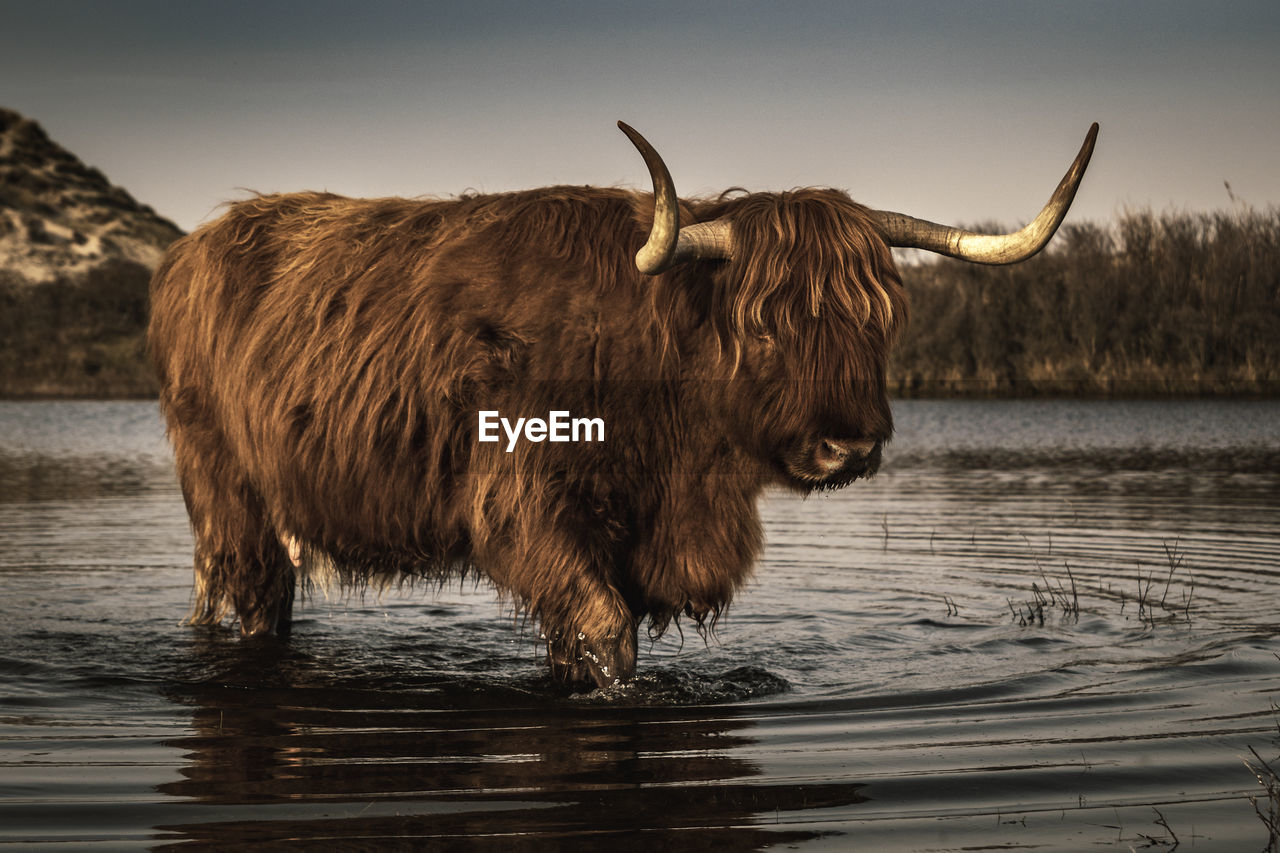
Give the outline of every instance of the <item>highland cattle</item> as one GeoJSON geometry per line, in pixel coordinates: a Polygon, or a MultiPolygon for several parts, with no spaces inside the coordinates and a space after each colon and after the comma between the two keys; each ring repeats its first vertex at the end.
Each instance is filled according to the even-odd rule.
{"type": "Polygon", "coordinates": [[[982,263],[1013,263],[1039,251],[1063,219],[1092,153],[1097,125],[1041,215],[1014,235],[982,235],[860,205],[840,190],[812,189],[679,200],[664,162],[639,133],[619,123],[648,165],[655,191],[564,186],[435,200],[355,199],[324,193],[265,195],[232,204],[223,216],[174,244],[153,278],[149,338],[176,465],[195,540],[194,624],[212,624],[234,615],[243,634],[288,633],[297,586],[326,578],[353,585],[478,574],[541,624],[554,679],[607,686],[634,675],[638,628],[657,634],[682,617],[711,626],[748,576],[763,541],[756,500],[768,485],[804,492],[837,488],[874,473],[893,428],[885,364],[907,317],[907,299],[890,249],[909,246],[982,263]],[[601,422],[601,441],[490,440],[500,415],[511,422],[558,413],[601,422]]]}

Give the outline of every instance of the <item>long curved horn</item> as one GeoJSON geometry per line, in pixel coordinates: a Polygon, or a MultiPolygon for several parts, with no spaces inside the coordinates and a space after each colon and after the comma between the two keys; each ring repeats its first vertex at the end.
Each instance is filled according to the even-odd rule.
{"type": "Polygon", "coordinates": [[[873,211],[887,243],[893,247],[917,248],[969,261],[988,264],[1007,264],[1022,261],[1039,252],[1053,235],[1067,213],[1092,154],[1099,127],[1098,123],[1093,123],[1076,158],[1045,207],[1033,221],[1017,232],[1001,235],[983,235],[889,211],[873,211]]]}
{"type": "Polygon", "coordinates": [[[651,231],[646,244],[636,253],[636,265],[640,272],[649,275],[656,275],[673,267],[694,260],[730,259],[733,255],[734,244],[730,222],[719,220],[680,227],[678,203],[673,182],[664,161],[644,137],[624,122],[618,121],[619,128],[628,136],[643,158],[650,173],[654,189],[655,211],[651,231]]]}

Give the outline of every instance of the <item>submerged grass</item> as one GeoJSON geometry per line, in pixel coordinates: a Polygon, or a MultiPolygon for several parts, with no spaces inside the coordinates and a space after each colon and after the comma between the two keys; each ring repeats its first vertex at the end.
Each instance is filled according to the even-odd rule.
{"type": "Polygon", "coordinates": [[[1268,843],[1264,849],[1265,853],[1280,853],[1280,778],[1272,764],[1261,757],[1253,747],[1249,747],[1254,761],[1245,760],[1245,765],[1253,774],[1265,791],[1265,797],[1248,797],[1256,813],[1268,830],[1268,843]]]}
{"type": "MultiPolygon", "coordinates": [[[[1253,757],[1253,762],[1245,758],[1244,763],[1265,791],[1265,797],[1248,797],[1256,813],[1268,831],[1268,842],[1262,853],[1280,853],[1280,777],[1272,763],[1262,758],[1254,747],[1250,746],[1249,750],[1253,757]]],[[[1277,734],[1280,735],[1280,720],[1277,720],[1277,734]]],[[[1280,712],[1280,708],[1276,708],[1273,703],[1273,712],[1280,712]]]]}
{"type": "MultiPolygon", "coordinates": [[[[1100,576],[1096,590],[1098,596],[1120,602],[1120,612],[1124,614],[1131,601],[1137,607],[1136,617],[1149,627],[1164,622],[1190,620],[1195,586],[1194,576],[1184,564],[1184,556],[1175,543],[1162,542],[1169,568],[1161,586],[1154,569],[1144,574],[1140,560],[1138,564],[1136,593],[1127,593],[1124,585],[1105,584],[1100,576]],[[1175,575],[1179,571],[1186,575],[1186,580],[1175,598],[1171,599],[1175,575]]],[[[1049,576],[1038,555],[1033,553],[1032,557],[1041,579],[1030,584],[1031,598],[1016,602],[1011,596],[1006,600],[1013,619],[1021,626],[1045,624],[1046,616],[1059,611],[1062,618],[1078,620],[1081,611],[1080,590],[1069,562],[1063,559],[1064,576],[1049,576]]],[[[1031,549],[1031,543],[1024,534],[1023,538],[1031,549]]]]}

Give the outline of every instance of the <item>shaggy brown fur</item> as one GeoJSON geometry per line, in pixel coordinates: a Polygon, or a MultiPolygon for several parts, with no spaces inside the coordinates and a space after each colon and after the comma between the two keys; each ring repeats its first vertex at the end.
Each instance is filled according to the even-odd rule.
{"type": "Polygon", "coordinates": [[[892,257],[865,210],[835,190],[807,190],[684,202],[684,223],[727,216],[734,224],[740,258],[727,262],[696,262],[649,279],[632,262],[652,219],[652,196],[616,189],[556,188],[446,200],[356,199],[313,193],[258,197],[233,205],[223,217],[175,244],[153,279],[150,339],[180,478],[196,541],[194,623],[214,623],[234,613],[245,634],[288,631],[296,581],[331,572],[348,585],[479,572],[542,623],[555,678],[608,684],[634,674],[637,627],[645,620],[659,633],[681,614],[712,623],[748,575],[762,541],[755,500],[768,483],[806,490],[836,487],[873,471],[893,427],[885,389],[885,361],[907,309],[892,257]],[[543,418],[552,408],[606,421],[604,443],[479,443],[478,411],[543,418]],[[830,457],[857,445],[847,466],[830,457]]]}

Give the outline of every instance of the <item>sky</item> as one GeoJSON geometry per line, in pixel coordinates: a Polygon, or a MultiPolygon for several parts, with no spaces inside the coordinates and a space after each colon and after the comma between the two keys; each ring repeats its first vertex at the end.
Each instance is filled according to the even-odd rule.
{"type": "Polygon", "coordinates": [[[257,192],[315,189],[361,196],[412,196],[501,191],[558,183],[648,187],[644,164],[615,124],[621,118],[640,130],[664,156],[681,195],[708,195],[738,185],[755,191],[834,185],[865,204],[949,223],[1021,225],[1037,213],[1075,154],[1091,121],[1102,125],[1097,148],[1071,217],[1106,222],[1132,209],[1177,212],[1280,205],[1280,3],[1183,0],[1000,0],[921,2],[612,2],[467,0],[463,2],[116,0],[105,2],[0,0],[0,103],[40,122],[51,137],[186,230],[218,216],[220,204],[257,192]]]}

